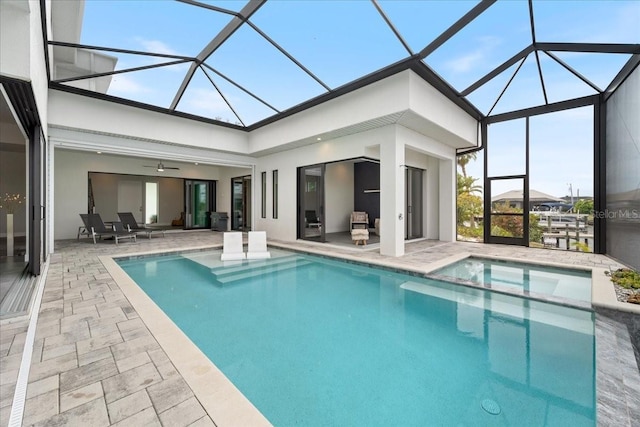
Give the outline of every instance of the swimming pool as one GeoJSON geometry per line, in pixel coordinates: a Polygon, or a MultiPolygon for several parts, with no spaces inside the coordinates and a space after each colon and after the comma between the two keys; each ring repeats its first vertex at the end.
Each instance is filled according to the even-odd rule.
{"type": "Polygon", "coordinates": [[[552,305],[358,265],[304,255],[287,254],[268,260],[229,266],[215,266],[219,252],[119,261],[121,266],[274,425],[595,425],[595,400],[593,316],[591,312],[552,305]]]}
{"type": "Polygon", "coordinates": [[[481,286],[509,288],[521,290],[527,294],[538,294],[564,300],[575,300],[591,303],[591,271],[545,266],[527,263],[474,257],[469,257],[430,273],[432,276],[440,278],[468,281],[481,286]]]}

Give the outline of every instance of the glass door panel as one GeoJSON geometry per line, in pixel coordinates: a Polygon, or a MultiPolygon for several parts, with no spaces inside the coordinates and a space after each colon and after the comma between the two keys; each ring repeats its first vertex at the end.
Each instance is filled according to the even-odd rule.
{"type": "Polygon", "coordinates": [[[324,185],[325,165],[316,165],[312,166],[299,168],[298,197],[298,204],[299,208],[298,217],[298,237],[302,239],[324,242],[325,238],[324,185]]]}
{"type": "Polygon", "coordinates": [[[185,180],[185,205],[186,209],[185,216],[185,228],[190,229],[210,228],[210,214],[212,210],[213,202],[213,182],[205,181],[185,180]]]}
{"type": "Polygon", "coordinates": [[[406,208],[405,239],[413,239],[423,237],[423,176],[423,170],[414,168],[407,167],[406,172],[406,208]]]}
{"type": "Polygon", "coordinates": [[[252,213],[251,194],[251,176],[240,177],[232,178],[231,182],[232,194],[232,199],[231,230],[246,231],[251,230],[251,217],[252,213]]]}

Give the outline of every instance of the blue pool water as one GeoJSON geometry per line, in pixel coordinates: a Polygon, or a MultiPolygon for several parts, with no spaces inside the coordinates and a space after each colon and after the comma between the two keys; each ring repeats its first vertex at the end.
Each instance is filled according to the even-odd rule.
{"type": "Polygon", "coordinates": [[[595,426],[594,325],[592,312],[553,305],[393,272],[304,255],[290,255],[225,267],[216,264],[220,252],[119,261],[121,266],[165,312],[275,426],[445,426],[456,425],[479,426],[595,426]]]}
{"type": "Polygon", "coordinates": [[[469,257],[433,272],[432,274],[441,277],[468,281],[481,285],[488,285],[520,289],[527,292],[565,299],[591,302],[591,273],[586,271],[543,266],[533,264],[469,257]]]}

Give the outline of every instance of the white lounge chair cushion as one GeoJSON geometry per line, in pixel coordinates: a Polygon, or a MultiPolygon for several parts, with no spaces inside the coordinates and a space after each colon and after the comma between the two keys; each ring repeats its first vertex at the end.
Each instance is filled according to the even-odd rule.
{"type": "Polygon", "coordinates": [[[225,232],[223,235],[223,252],[221,255],[221,261],[230,260],[238,260],[245,259],[245,254],[243,250],[242,237],[242,232],[225,232]]]}
{"type": "Polygon", "coordinates": [[[267,240],[265,231],[249,231],[248,234],[248,244],[247,259],[261,259],[270,258],[271,256],[267,249],[267,240]]]}

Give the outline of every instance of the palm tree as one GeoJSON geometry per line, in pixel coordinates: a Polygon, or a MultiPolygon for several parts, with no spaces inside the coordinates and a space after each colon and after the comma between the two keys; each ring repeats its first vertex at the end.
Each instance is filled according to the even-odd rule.
{"type": "Polygon", "coordinates": [[[464,178],[468,177],[467,176],[466,169],[467,164],[472,160],[476,161],[477,157],[477,153],[475,152],[470,152],[472,153],[464,154],[457,156],[457,160],[458,166],[460,166],[464,178]]]}

